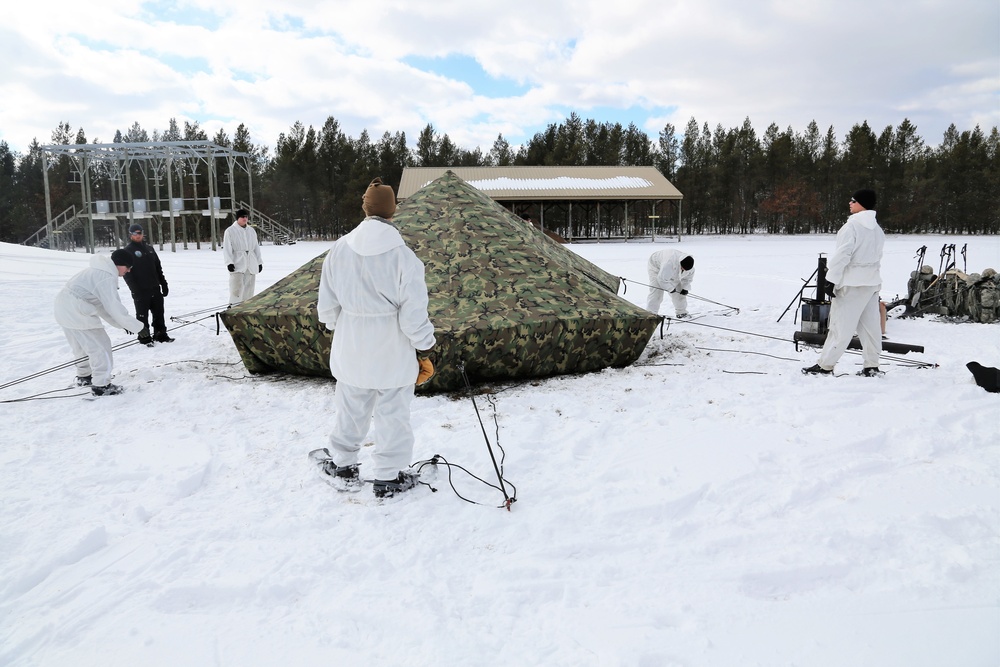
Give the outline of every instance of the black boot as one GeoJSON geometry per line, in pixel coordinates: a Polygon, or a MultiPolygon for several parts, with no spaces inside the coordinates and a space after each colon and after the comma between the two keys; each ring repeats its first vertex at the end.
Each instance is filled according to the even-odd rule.
{"type": "Polygon", "coordinates": [[[153,347],[153,340],[147,327],[145,327],[139,331],[137,338],[138,342],[149,347],[153,347]]]}
{"type": "Polygon", "coordinates": [[[355,492],[361,489],[362,483],[359,473],[359,464],[340,466],[334,462],[328,449],[324,448],[309,452],[309,459],[315,463],[326,481],[339,491],[348,491],[355,492]]]}
{"type": "Polygon", "coordinates": [[[117,395],[123,393],[124,389],[121,386],[109,383],[108,385],[100,386],[92,386],[91,390],[94,396],[102,396],[117,395]]]}
{"type": "Polygon", "coordinates": [[[153,336],[153,340],[157,342],[165,343],[174,342],[175,339],[169,336],[167,332],[165,331],[158,332],[153,336]]]}
{"type": "Polygon", "coordinates": [[[76,386],[80,387],[87,386],[92,386],[92,375],[86,376],[76,376],[76,386]]]}
{"type": "Polygon", "coordinates": [[[397,494],[413,488],[416,484],[418,480],[418,475],[407,471],[400,471],[394,480],[374,480],[373,485],[374,495],[379,498],[383,498],[392,497],[397,494]]]}

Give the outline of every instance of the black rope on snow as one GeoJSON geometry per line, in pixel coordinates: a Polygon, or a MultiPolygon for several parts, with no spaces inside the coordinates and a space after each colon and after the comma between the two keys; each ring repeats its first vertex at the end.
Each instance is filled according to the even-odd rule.
{"type": "MultiPolygon", "coordinates": [[[[465,371],[465,365],[464,361],[459,361],[457,367],[463,377],[469,396],[472,401],[477,418],[479,422],[484,439],[498,479],[499,487],[494,487],[499,489],[504,495],[505,501],[501,508],[506,508],[509,512],[512,503],[516,501],[516,489],[514,496],[510,496],[507,492],[501,466],[497,461],[491,444],[485,430],[481,415],[478,408],[469,378],[465,371]]],[[[494,408],[494,421],[496,425],[497,438],[499,434],[499,426],[496,414],[496,404],[491,402],[494,408]]],[[[502,462],[505,457],[505,452],[497,441],[497,446],[503,454],[502,462]]]]}
{"type": "Polygon", "coordinates": [[[0,403],[11,403],[24,402],[34,400],[49,400],[67,398],[73,398],[88,395],[93,393],[89,391],[81,393],[57,396],[47,396],[47,394],[64,391],[68,389],[75,389],[79,387],[67,387],[60,389],[52,390],[29,396],[15,399],[2,400],[0,403]]]}
{"type": "MultiPolygon", "coordinates": [[[[790,342],[797,345],[797,341],[766,335],[697,322],[690,319],[677,319],[665,318],[679,323],[688,324],[693,324],[701,326],[770,339],[785,342],[790,342]]],[[[939,364],[907,359],[897,356],[893,356],[883,352],[879,355],[882,359],[895,362],[900,365],[924,368],[936,368],[939,364]]],[[[864,353],[862,351],[847,349],[846,353],[859,355],[864,353]]],[[[801,360],[779,357],[774,357],[780,359],[784,359],[792,361],[799,361],[801,360]]],[[[764,353],[759,353],[739,351],[743,353],[766,354],[764,353]]],[[[661,339],[662,337],[662,321],[661,323],[661,339]]]]}
{"type": "MultiPolygon", "coordinates": [[[[688,292],[687,296],[694,299],[714,304],[736,311],[737,315],[739,312],[739,308],[718,302],[710,300],[704,297],[688,292]]],[[[665,288],[635,281],[631,281],[638,285],[644,286],[653,289],[657,289],[664,292],[668,292],[665,288]]],[[[618,277],[622,282],[627,285],[628,279],[622,277],[618,277]]],[[[627,286],[623,293],[624,295],[627,291],[627,286]]]]}
{"type": "Polygon", "coordinates": [[[795,343],[795,341],[793,340],[772,336],[739,330],[703,323],[687,319],[676,319],[675,321],[679,323],[692,324],[738,333],[781,341],[795,343]]]}
{"type": "MultiPolygon", "coordinates": [[[[35,379],[43,376],[75,365],[86,357],[80,357],[64,363],[0,385],[0,390],[35,379]]],[[[112,351],[117,351],[135,345],[139,344],[139,340],[134,339],[112,346],[112,351]]],[[[201,320],[190,321],[167,330],[168,332],[176,330],[197,322],[201,320]]],[[[209,315],[202,319],[213,316],[209,315]]]]}
{"type": "Polygon", "coordinates": [[[200,315],[204,313],[207,313],[227,310],[230,306],[230,304],[223,304],[218,306],[213,307],[187,313],[173,316],[169,319],[173,321],[183,321],[183,319],[194,315],[200,315]]]}
{"type": "MultiPolygon", "coordinates": [[[[194,320],[187,321],[189,320],[180,319],[179,317],[171,318],[171,321],[179,322],[183,323],[179,326],[186,326],[198,323],[203,321],[217,316],[217,313],[210,313],[194,320]]],[[[180,328],[181,327],[176,327],[173,329],[180,328]]]]}
{"type": "Polygon", "coordinates": [[[775,359],[799,362],[800,359],[789,358],[753,351],[737,350],[723,349],[700,347],[695,346],[695,349],[707,351],[726,352],[730,352],[744,354],[751,354],[770,357],[775,359]]]}
{"type": "MultiPolygon", "coordinates": [[[[416,467],[418,473],[425,467],[429,465],[437,466],[442,464],[448,468],[448,482],[453,491],[458,498],[471,504],[483,506],[492,506],[485,503],[472,500],[462,495],[454,485],[452,469],[458,469],[488,487],[505,493],[505,489],[482,478],[476,475],[461,465],[449,462],[441,454],[436,454],[430,459],[412,464],[412,467],[416,467]]],[[[508,480],[504,480],[508,486],[510,486],[514,493],[511,502],[516,501],[516,487],[508,480]]],[[[506,503],[498,507],[507,507],[506,503]]],[[[431,486],[432,491],[438,490],[431,486]]]]}

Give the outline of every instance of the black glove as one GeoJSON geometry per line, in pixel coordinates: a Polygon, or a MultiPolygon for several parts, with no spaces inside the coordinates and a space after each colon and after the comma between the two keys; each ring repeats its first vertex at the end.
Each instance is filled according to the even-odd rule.
{"type": "Polygon", "coordinates": [[[164,297],[168,296],[169,291],[167,283],[164,282],[161,286],[161,292],[163,297],[164,297]]]}
{"type": "Polygon", "coordinates": [[[689,290],[683,289],[679,291],[681,295],[687,295],[689,290]]]}
{"type": "Polygon", "coordinates": [[[259,264],[258,268],[258,272],[261,272],[262,270],[262,264],[259,264]]]}
{"type": "Polygon", "coordinates": [[[228,264],[227,267],[228,271],[231,272],[235,272],[235,265],[233,264],[228,264]]]}
{"type": "Polygon", "coordinates": [[[831,299],[835,297],[834,291],[835,287],[835,284],[829,281],[825,281],[825,290],[831,299]]]}

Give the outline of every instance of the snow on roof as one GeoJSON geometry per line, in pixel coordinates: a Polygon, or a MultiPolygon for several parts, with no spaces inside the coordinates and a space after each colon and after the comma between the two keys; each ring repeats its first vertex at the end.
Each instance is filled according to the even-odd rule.
{"type": "Polygon", "coordinates": [[[649,188],[653,185],[649,180],[642,178],[622,176],[607,178],[584,178],[566,177],[521,179],[505,177],[489,179],[473,180],[467,182],[472,186],[483,191],[512,190],[539,190],[552,189],[573,190],[626,189],[649,188]]]}
{"type": "Polygon", "coordinates": [[[397,194],[400,199],[407,198],[430,182],[449,171],[495,200],[515,201],[524,199],[536,201],[549,200],[579,201],[586,200],[681,200],[684,196],[653,166],[624,167],[574,166],[559,166],[452,167],[404,167],[397,194]]]}

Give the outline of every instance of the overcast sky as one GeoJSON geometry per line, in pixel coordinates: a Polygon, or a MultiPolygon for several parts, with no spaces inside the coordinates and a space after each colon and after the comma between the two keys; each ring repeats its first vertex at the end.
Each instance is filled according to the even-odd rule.
{"type": "Polygon", "coordinates": [[[951,122],[961,130],[1000,126],[1000,2],[996,0],[549,0],[181,0],[9,0],[0,19],[0,140],[22,153],[34,138],[45,144],[60,121],[84,130],[88,141],[109,142],[136,122],[149,132],[166,129],[169,120],[198,122],[210,137],[223,127],[231,138],[240,122],[247,125],[254,143],[272,147],[296,120],[319,129],[333,115],[350,137],[366,129],[375,141],[386,131],[405,131],[410,148],[427,123],[462,147],[489,149],[500,132],[514,146],[573,112],[595,120],[636,124],[654,139],[667,122],[682,132],[691,116],[711,126],[737,127],[748,117],[759,133],[772,122],[802,132],[812,119],[842,139],[851,126],[866,120],[876,133],[908,117],[927,144],[936,146],[951,122]]]}

